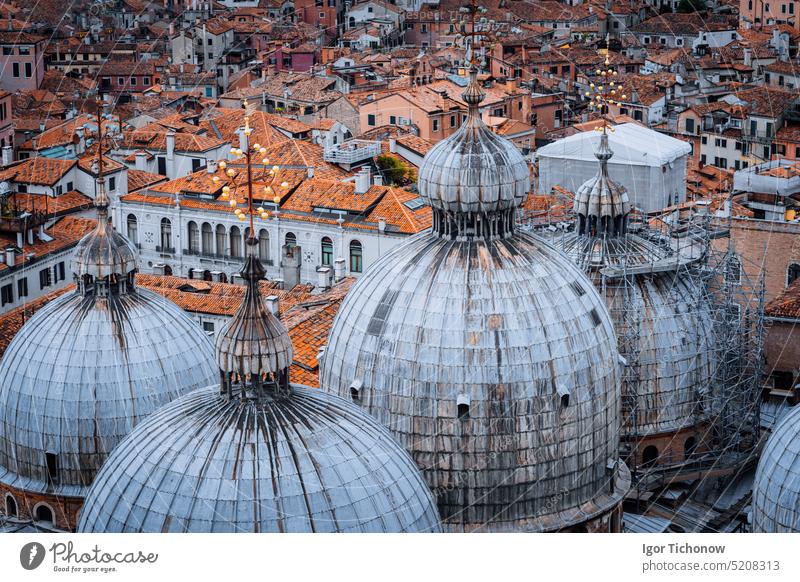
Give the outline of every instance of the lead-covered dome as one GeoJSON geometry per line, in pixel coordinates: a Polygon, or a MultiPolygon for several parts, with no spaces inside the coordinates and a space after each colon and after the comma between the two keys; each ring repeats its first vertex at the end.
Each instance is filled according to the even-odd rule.
{"type": "MultiPolygon", "coordinates": [[[[629,485],[629,472],[618,460],[619,407],[619,361],[613,329],[605,305],[584,274],[547,243],[516,228],[514,200],[527,194],[527,184],[521,176],[514,184],[498,183],[494,203],[474,206],[458,195],[451,206],[433,202],[433,230],[413,237],[384,255],[353,285],[337,315],[320,365],[322,389],[356,401],[393,432],[414,458],[436,497],[443,522],[451,531],[550,531],[584,527],[586,522],[615,510],[629,485]]],[[[470,105],[469,130],[448,138],[426,157],[419,177],[439,167],[439,156],[451,148],[484,152],[486,133],[477,110],[477,97],[470,105]]],[[[480,172],[465,174],[478,189],[498,175],[488,157],[480,172]]],[[[463,192],[460,172],[443,175],[442,191],[463,192]]],[[[510,152],[515,146],[495,135],[490,140],[510,152]]],[[[473,76],[468,94],[478,92],[473,76]]],[[[521,160],[519,153],[509,153],[509,159],[521,160]]]]}
{"type": "Polygon", "coordinates": [[[763,450],[756,473],[753,488],[752,515],[752,532],[763,533],[800,533],[800,407],[794,407],[774,429],[763,450]]]}
{"type": "Polygon", "coordinates": [[[145,417],[175,398],[215,380],[212,345],[199,325],[174,304],[159,295],[135,287],[136,252],[130,242],[107,226],[107,198],[98,196],[98,226],[79,243],[73,261],[77,290],[62,295],[37,312],[17,333],[0,362],[0,482],[8,487],[55,496],[82,498],[113,448],[145,417]]]}
{"type": "Polygon", "coordinates": [[[90,492],[78,525],[81,532],[432,532],[440,529],[435,503],[412,460],[385,429],[353,405],[316,389],[290,385],[286,394],[257,401],[225,397],[216,385],[191,393],[160,410],[139,427],[115,450],[90,492]]]}
{"type": "Polygon", "coordinates": [[[242,275],[248,285],[242,304],[221,333],[217,346],[221,382],[194,392],[164,407],[133,431],[108,459],[88,496],[78,528],[84,532],[428,532],[441,530],[434,500],[409,455],[382,426],[351,403],[318,390],[290,384],[291,344],[285,327],[263,304],[257,284],[263,270],[256,256],[257,239],[250,237],[247,242],[247,258],[242,275]]]}
{"type": "MultiPolygon", "coordinates": [[[[509,141],[495,134],[481,121],[479,116],[470,115],[456,133],[435,145],[428,153],[419,169],[417,185],[421,196],[434,208],[450,212],[473,213],[505,210],[518,207],[523,203],[530,189],[530,171],[527,163],[518,149],[509,141]]],[[[483,98],[483,94],[474,80],[475,71],[472,71],[473,78],[463,97],[470,106],[476,108],[483,98]]]]}
{"type": "MultiPolygon", "coordinates": [[[[603,132],[596,156],[599,161],[598,173],[581,186],[576,193],[574,208],[576,223],[574,231],[552,234],[552,242],[588,274],[605,299],[613,320],[622,354],[630,368],[623,385],[623,437],[636,439],[693,428],[700,428],[712,415],[712,387],[715,370],[713,316],[702,282],[683,262],[663,236],[640,225],[631,228],[628,223],[631,210],[626,190],[608,177],[607,163],[614,153],[609,147],[607,134],[603,132]]],[[[670,455],[673,461],[684,461],[683,449],[680,456],[670,455]]],[[[684,449],[671,443],[667,447],[684,449]]]]}

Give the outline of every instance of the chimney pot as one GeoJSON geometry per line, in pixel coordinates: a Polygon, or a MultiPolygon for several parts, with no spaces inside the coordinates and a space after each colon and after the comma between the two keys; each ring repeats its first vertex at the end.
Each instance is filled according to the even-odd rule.
{"type": "Polygon", "coordinates": [[[15,252],[14,247],[8,246],[5,250],[5,262],[8,267],[13,267],[15,264],[15,252]]]}
{"type": "Polygon", "coordinates": [[[274,295],[270,295],[265,298],[265,303],[270,312],[278,318],[279,312],[279,300],[278,296],[274,295]]]}

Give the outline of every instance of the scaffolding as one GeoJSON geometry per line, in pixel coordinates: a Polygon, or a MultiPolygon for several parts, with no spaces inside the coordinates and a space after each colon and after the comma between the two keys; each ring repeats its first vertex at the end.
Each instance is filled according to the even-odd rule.
{"type": "MultiPolygon", "coordinates": [[[[746,269],[730,242],[730,225],[702,211],[688,218],[672,215],[661,230],[649,227],[646,216],[631,216],[629,235],[666,250],[663,256],[655,256],[650,263],[630,263],[623,254],[612,259],[615,266],[592,270],[593,257],[581,264],[605,298],[619,292],[624,300],[615,304],[616,313],[612,313],[617,327],[619,350],[625,360],[623,375],[623,426],[634,427],[622,438],[620,453],[631,469],[633,484],[632,496],[637,500],[648,498],[648,492],[666,488],[675,483],[686,483],[735,473],[756,460],[759,437],[759,412],[764,336],[764,275],[752,279],[747,272],[761,272],[756,269],[746,269]],[[697,355],[709,359],[713,367],[706,381],[697,386],[691,420],[687,419],[686,427],[695,427],[697,441],[704,444],[696,450],[681,450],[678,454],[660,455],[656,462],[642,463],[638,445],[647,435],[637,432],[648,412],[639,389],[650,372],[640,360],[642,309],[649,309],[637,298],[639,277],[657,277],[666,272],[672,273],[673,281],[692,280],[701,296],[693,302],[682,296],[685,289],[676,284],[671,288],[667,308],[690,310],[695,306],[704,313],[695,316],[710,319],[708,324],[687,326],[678,331],[710,353],[697,355]]],[[[568,249],[569,227],[562,214],[561,220],[549,222],[540,215],[533,225],[529,215],[523,228],[536,229],[564,251],[568,249]]]]}

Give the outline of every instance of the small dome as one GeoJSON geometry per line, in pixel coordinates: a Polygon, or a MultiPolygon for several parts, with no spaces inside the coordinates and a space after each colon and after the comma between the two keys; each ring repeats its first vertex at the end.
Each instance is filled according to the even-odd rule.
{"type": "MultiPolygon", "coordinates": [[[[252,374],[257,370],[271,374],[287,368],[291,365],[293,352],[292,344],[286,329],[277,317],[267,310],[261,297],[256,293],[246,293],[241,306],[235,315],[218,335],[216,345],[217,359],[220,370],[227,373],[252,374]]],[[[249,253],[241,276],[249,282],[251,278],[256,282],[264,277],[265,272],[255,253],[249,253]]],[[[246,244],[257,245],[257,240],[250,238],[246,244]]]]}
{"type": "Polygon", "coordinates": [[[763,450],[756,473],[753,488],[752,515],[753,533],[800,533],[800,405],[789,412],[774,429],[763,450]]]}
{"type": "Polygon", "coordinates": [[[197,323],[170,301],[146,289],[103,297],[70,292],[52,301],[34,315],[13,339],[0,364],[0,483],[26,490],[67,496],[82,497],[113,448],[145,417],[176,397],[212,382],[218,377],[211,344],[197,323]],[[49,479],[47,453],[55,454],[57,476],[49,479]]]}
{"type": "Polygon", "coordinates": [[[71,270],[77,277],[81,278],[87,275],[95,279],[101,279],[112,275],[123,276],[137,270],[137,252],[134,246],[127,238],[108,226],[107,221],[101,217],[98,221],[98,227],[91,233],[81,239],[76,247],[71,260],[71,270]]]}
{"type": "Polygon", "coordinates": [[[139,426],[119,445],[101,471],[86,500],[77,531],[86,532],[434,532],[440,529],[435,503],[411,458],[383,427],[353,405],[316,389],[291,385],[289,392],[259,399],[229,398],[213,386],[196,391],[164,407],[139,426]]]}
{"type": "Polygon", "coordinates": [[[470,114],[457,132],[434,146],[425,157],[419,169],[417,186],[420,194],[435,209],[451,212],[473,213],[502,211],[518,207],[523,203],[530,190],[530,172],[527,162],[514,144],[492,132],[481,119],[478,110],[483,94],[475,81],[474,76],[463,96],[470,108],[470,114]]]}

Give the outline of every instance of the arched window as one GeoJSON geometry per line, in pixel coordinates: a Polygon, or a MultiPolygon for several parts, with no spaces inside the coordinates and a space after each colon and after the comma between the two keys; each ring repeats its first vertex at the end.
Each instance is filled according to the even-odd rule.
{"type": "Polygon", "coordinates": [[[363,269],[362,248],[360,241],[356,240],[351,241],[349,246],[350,254],[350,269],[351,273],[361,273],[363,269]]]}
{"type": "Polygon", "coordinates": [[[265,229],[260,229],[258,237],[258,255],[260,260],[264,261],[268,261],[270,256],[270,250],[269,246],[270,240],[268,231],[265,229]]]}
{"type": "Polygon", "coordinates": [[[655,446],[651,445],[645,448],[643,452],[642,458],[642,462],[643,466],[647,467],[651,467],[655,464],[658,457],[658,450],[655,446]]]}
{"type": "Polygon", "coordinates": [[[206,255],[214,254],[213,243],[214,245],[212,228],[209,223],[203,223],[201,227],[201,252],[206,255]]]}
{"type": "Polygon", "coordinates": [[[7,494],[5,498],[6,515],[9,517],[17,517],[18,513],[17,504],[15,498],[11,494],[7,494]]]}
{"type": "Polygon", "coordinates": [[[333,245],[332,240],[328,237],[323,237],[321,241],[321,261],[322,265],[331,266],[333,263],[333,245]]]}
{"type": "Polygon", "coordinates": [[[162,218],[160,226],[160,233],[161,251],[166,252],[170,252],[170,249],[172,249],[171,226],[170,220],[166,218],[162,218]]]}
{"type": "Polygon", "coordinates": [[[130,213],[127,217],[127,235],[130,241],[134,243],[134,244],[138,243],[138,222],[136,216],[130,213]]]}
{"type": "Polygon", "coordinates": [[[227,246],[227,235],[225,227],[222,225],[218,225],[216,228],[216,249],[215,253],[220,256],[227,254],[226,250],[227,246]]]}
{"type": "Polygon", "coordinates": [[[188,234],[188,250],[192,253],[196,253],[200,251],[200,238],[198,225],[194,221],[190,221],[187,226],[188,234]]]}
{"type": "Polygon", "coordinates": [[[54,524],[54,514],[52,509],[47,504],[41,503],[35,508],[34,515],[35,520],[41,522],[46,522],[50,524],[54,524]]]}
{"type": "Polygon", "coordinates": [[[242,237],[241,232],[238,226],[232,226],[230,230],[230,253],[232,257],[242,257],[242,237]]]}
{"type": "Polygon", "coordinates": [[[796,280],[800,278],[800,264],[794,263],[789,265],[787,275],[787,286],[792,284],[796,280]]]}
{"type": "Polygon", "coordinates": [[[288,232],[285,236],[285,245],[289,247],[293,247],[297,246],[297,239],[295,234],[291,232],[288,232]]]}

